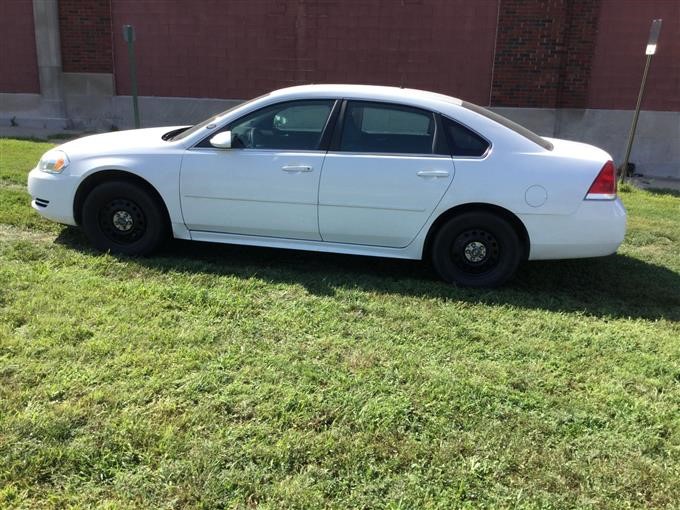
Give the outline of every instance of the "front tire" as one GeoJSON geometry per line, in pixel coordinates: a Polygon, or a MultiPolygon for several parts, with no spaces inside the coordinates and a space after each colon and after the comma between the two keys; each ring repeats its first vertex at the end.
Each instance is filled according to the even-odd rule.
{"type": "Polygon", "coordinates": [[[167,238],[167,224],[162,206],[148,192],[136,184],[124,181],[113,181],[103,183],[92,190],[85,199],[82,211],[82,228],[93,245],[100,250],[127,255],[147,255],[157,249],[167,238]]]}
{"type": "Polygon", "coordinates": [[[494,214],[480,211],[464,213],[454,217],[444,224],[437,233],[432,246],[432,260],[435,270],[443,280],[463,286],[474,287],[496,287],[502,285],[513,276],[521,260],[522,254],[522,247],[516,232],[510,224],[502,218],[494,214]]]}

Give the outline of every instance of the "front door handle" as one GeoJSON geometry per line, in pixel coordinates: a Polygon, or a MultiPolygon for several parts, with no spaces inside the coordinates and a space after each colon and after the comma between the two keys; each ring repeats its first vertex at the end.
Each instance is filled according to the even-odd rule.
{"type": "Polygon", "coordinates": [[[449,172],[448,171],[440,170],[426,170],[422,171],[417,171],[417,176],[425,178],[431,177],[434,178],[445,178],[449,176],[449,172]]]}
{"type": "Polygon", "coordinates": [[[286,165],[281,168],[281,169],[286,172],[293,173],[306,172],[310,172],[314,169],[310,166],[302,165],[286,165]]]}

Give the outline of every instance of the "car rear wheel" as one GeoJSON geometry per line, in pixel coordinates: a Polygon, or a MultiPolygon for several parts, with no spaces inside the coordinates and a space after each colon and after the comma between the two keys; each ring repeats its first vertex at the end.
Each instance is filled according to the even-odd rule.
{"type": "Polygon", "coordinates": [[[110,181],[102,184],[93,189],[85,199],[82,212],[82,227],[92,244],[98,249],[126,255],[146,255],[157,249],[167,237],[167,223],[161,205],[146,191],[136,184],[124,181],[110,181]]]}
{"type": "Polygon", "coordinates": [[[464,213],[454,217],[444,224],[437,233],[432,246],[432,260],[434,268],[443,280],[463,286],[476,287],[495,287],[501,285],[513,276],[521,260],[522,248],[517,234],[510,224],[502,218],[491,213],[481,211],[464,213]]]}

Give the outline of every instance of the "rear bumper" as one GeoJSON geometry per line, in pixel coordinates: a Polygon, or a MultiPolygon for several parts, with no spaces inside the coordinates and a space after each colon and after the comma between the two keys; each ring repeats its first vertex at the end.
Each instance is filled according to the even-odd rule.
{"type": "Polygon", "coordinates": [[[592,201],[584,200],[577,211],[570,215],[521,215],[520,218],[524,223],[528,231],[531,245],[529,260],[564,259],[606,256],[615,253],[623,241],[626,230],[626,210],[618,198],[614,200],[600,201],[592,201]]]}
{"type": "Polygon", "coordinates": [[[31,197],[31,206],[40,214],[47,219],[64,224],[76,225],[73,213],[73,207],[74,195],[78,178],[67,175],[45,173],[36,168],[29,173],[28,180],[28,190],[31,197]]]}

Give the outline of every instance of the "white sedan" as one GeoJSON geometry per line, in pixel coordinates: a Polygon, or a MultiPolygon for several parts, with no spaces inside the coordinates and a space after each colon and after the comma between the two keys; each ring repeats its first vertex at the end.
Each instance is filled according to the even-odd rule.
{"type": "Polygon", "coordinates": [[[443,280],[469,286],[496,286],[510,278],[522,260],[554,259],[605,256],[615,252],[625,236],[626,212],[616,194],[616,172],[611,156],[596,147],[576,142],[542,137],[484,108],[442,94],[389,87],[337,85],[311,85],[282,89],[246,102],[194,126],[142,129],[95,135],[68,142],[46,153],[27,179],[33,208],[46,218],[70,225],[80,225],[97,249],[138,256],[152,252],[169,236],[182,239],[411,259],[429,259],[443,280]]]}

